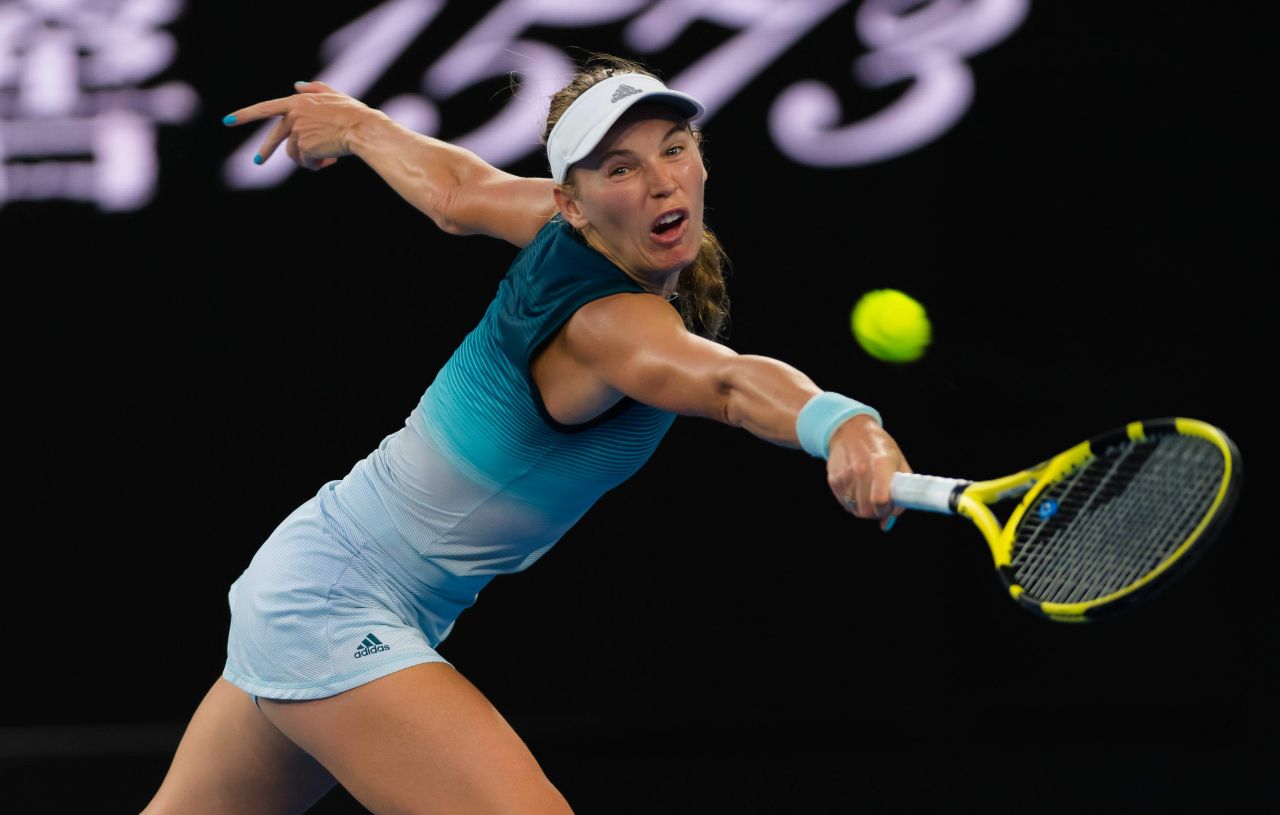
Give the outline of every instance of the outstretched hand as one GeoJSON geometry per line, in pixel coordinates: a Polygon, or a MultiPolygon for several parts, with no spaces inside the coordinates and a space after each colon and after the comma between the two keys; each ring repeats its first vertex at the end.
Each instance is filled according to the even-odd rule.
{"type": "Polygon", "coordinates": [[[903,509],[893,507],[890,490],[893,474],[897,472],[912,472],[897,444],[870,415],[859,415],[843,423],[831,437],[828,458],[828,484],[844,509],[857,517],[881,519],[881,529],[887,532],[903,509]]]}
{"type": "Polygon", "coordinates": [[[235,111],[223,119],[228,126],[236,126],[277,116],[283,117],[263,143],[255,160],[258,164],[265,163],[283,141],[288,156],[304,168],[317,171],[332,165],[339,157],[350,154],[349,135],[357,124],[371,116],[384,115],[347,94],[335,90],[320,80],[295,85],[296,93],[292,96],[264,101],[235,111]]]}

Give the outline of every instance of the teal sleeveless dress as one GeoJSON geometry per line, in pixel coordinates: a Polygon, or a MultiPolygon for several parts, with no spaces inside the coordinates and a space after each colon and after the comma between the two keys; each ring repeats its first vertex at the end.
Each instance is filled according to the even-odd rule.
{"type": "Polygon", "coordinates": [[[556,218],[546,224],[513,262],[484,315],[439,372],[405,422],[341,480],[328,482],[273,531],[228,591],[232,617],[223,677],[256,697],[307,700],[332,695],[415,664],[447,661],[435,650],[494,575],[523,571],[544,554],[604,493],[633,475],[648,459],[674,420],[674,415],[627,398],[590,422],[566,427],[549,416],[528,368],[530,359],[580,307],[593,300],[620,293],[652,296],[556,218]]]}

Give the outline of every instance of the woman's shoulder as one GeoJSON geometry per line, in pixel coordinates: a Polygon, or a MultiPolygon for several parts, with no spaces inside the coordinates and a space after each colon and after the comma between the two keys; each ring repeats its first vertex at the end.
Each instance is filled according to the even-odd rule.
{"type": "Polygon", "coordinates": [[[531,241],[521,248],[512,265],[512,269],[529,263],[536,258],[543,258],[555,249],[557,244],[562,240],[572,240],[572,231],[557,212],[542,225],[534,235],[531,241]]]}
{"type": "Polygon", "coordinates": [[[531,243],[523,249],[512,266],[512,271],[535,274],[544,279],[553,278],[563,281],[576,280],[615,280],[631,282],[630,278],[593,247],[557,213],[541,228],[531,243]]]}

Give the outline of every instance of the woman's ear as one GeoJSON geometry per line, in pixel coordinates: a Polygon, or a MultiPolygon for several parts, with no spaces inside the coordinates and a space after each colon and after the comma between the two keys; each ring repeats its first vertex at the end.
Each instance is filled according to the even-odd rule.
{"type": "Polygon", "coordinates": [[[558,209],[566,222],[576,229],[581,230],[588,222],[581,209],[576,198],[571,195],[564,185],[557,183],[553,188],[553,196],[558,209]]]}

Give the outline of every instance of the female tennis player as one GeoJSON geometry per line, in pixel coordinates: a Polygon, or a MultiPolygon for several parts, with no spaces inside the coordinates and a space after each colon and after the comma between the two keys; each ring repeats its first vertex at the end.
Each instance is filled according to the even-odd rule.
{"type": "MultiPolygon", "coordinates": [[[[625,480],[647,460],[677,414],[710,418],[827,459],[829,489],[848,511],[889,528],[897,514],[889,499],[892,474],[909,468],[871,406],[819,388],[799,370],[767,357],[739,355],[715,341],[726,313],[720,248],[703,223],[704,168],[695,120],[704,107],[630,62],[598,58],[552,99],[545,136],[552,179],[519,178],[494,168],[466,150],[405,130],[378,111],[317,81],[299,86],[295,95],[245,107],[223,120],[232,125],[281,117],[256,160],[266,161],[281,144],[300,166],[319,171],[346,154],[356,155],[447,233],[492,235],[522,247],[482,319],[443,367],[401,427],[341,480],[328,483],[275,529],[228,592],[232,618],[225,669],[197,709],[147,813],[283,813],[304,811],[338,782],[374,813],[566,813],[572,811],[513,729],[478,690],[435,650],[493,575],[524,570],[546,552],[604,492],[625,480]]],[[[776,188],[765,206],[787,206],[785,189],[776,188]]]]}

